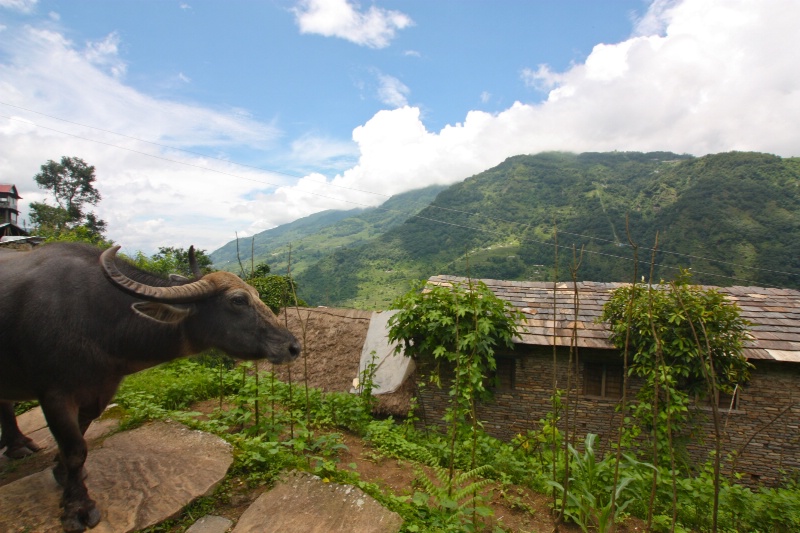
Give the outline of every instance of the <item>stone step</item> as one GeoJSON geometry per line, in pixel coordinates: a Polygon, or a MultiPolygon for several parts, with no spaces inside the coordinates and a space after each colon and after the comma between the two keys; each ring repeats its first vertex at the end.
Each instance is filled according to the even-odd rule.
{"type": "MultiPolygon", "coordinates": [[[[86,464],[88,473],[87,486],[104,518],[91,533],[127,533],[152,526],[176,516],[195,499],[211,493],[219,482],[223,480],[232,462],[232,447],[219,437],[170,422],[154,422],[133,430],[112,435],[96,447],[91,446],[117,427],[116,419],[100,419],[91,425],[86,435],[91,448],[86,464]]],[[[293,471],[284,475],[274,488],[261,495],[238,519],[232,533],[396,533],[402,525],[401,517],[383,507],[370,496],[354,486],[326,482],[313,474],[293,471]]],[[[0,487],[0,533],[61,533],[59,502],[61,490],[55,481],[49,468],[0,487]]],[[[40,410],[35,409],[19,417],[20,429],[44,449],[41,453],[55,452],[56,448],[40,410]]],[[[228,518],[210,515],[199,519],[186,533],[229,533],[234,523],[228,518]]]]}
{"type": "Polygon", "coordinates": [[[270,491],[264,493],[243,513],[232,533],[396,533],[402,525],[402,519],[398,514],[384,508],[373,498],[355,486],[326,482],[317,476],[304,472],[292,471],[270,491]]]}
{"type": "MultiPolygon", "coordinates": [[[[41,453],[46,453],[57,450],[57,446],[54,439],[47,426],[47,423],[40,407],[37,407],[28,411],[17,417],[18,426],[23,434],[33,439],[36,444],[42,448],[41,453]]],[[[104,418],[102,417],[92,422],[85,435],[85,439],[89,445],[107,435],[117,428],[119,420],[112,418],[104,418]]],[[[0,454],[0,470],[11,460],[4,455],[0,454]]]]}
{"type": "MultiPolygon", "coordinates": [[[[154,422],[133,430],[113,435],[107,438],[100,447],[90,451],[86,464],[88,490],[102,514],[102,520],[92,533],[125,533],[149,527],[178,515],[186,506],[197,498],[209,494],[225,476],[233,460],[231,446],[219,437],[203,432],[191,430],[180,424],[167,422],[154,422]]],[[[0,487],[0,532],[13,532],[34,531],[38,533],[61,533],[59,500],[62,492],[48,469],[0,487]]]]}
{"type": "Polygon", "coordinates": [[[188,533],[227,533],[233,524],[232,520],[223,517],[212,515],[207,515],[201,518],[185,531],[188,533]]]}

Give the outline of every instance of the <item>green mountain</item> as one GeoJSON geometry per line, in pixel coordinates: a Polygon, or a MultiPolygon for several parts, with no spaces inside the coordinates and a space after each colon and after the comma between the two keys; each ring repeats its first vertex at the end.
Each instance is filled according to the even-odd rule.
{"type": "MultiPolygon", "coordinates": [[[[635,276],[649,275],[652,256],[655,279],[672,279],[679,267],[692,268],[694,282],[718,285],[759,285],[800,288],[800,159],[753,153],[724,153],[697,158],[665,152],[641,153],[617,152],[609,153],[547,153],[509,158],[504,163],[442,191],[428,207],[389,230],[375,231],[359,225],[361,239],[349,241],[347,248],[326,247],[319,260],[295,271],[301,297],[312,305],[332,305],[367,308],[384,308],[413,281],[435,274],[469,275],[476,278],[547,280],[569,280],[573,269],[578,280],[629,281],[635,276]],[[629,236],[638,248],[629,246],[629,236]]],[[[328,244],[325,236],[315,242],[328,244]]]]}
{"type": "Polygon", "coordinates": [[[314,214],[284,225],[260,233],[250,238],[243,238],[238,241],[233,240],[209,255],[214,268],[240,273],[242,266],[249,272],[251,264],[268,263],[273,274],[286,274],[291,261],[291,271],[293,276],[299,275],[315,262],[329,256],[334,251],[366,242],[401,224],[429,204],[444,187],[436,185],[393,196],[377,208],[345,210],[330,210],[314,214]]]}

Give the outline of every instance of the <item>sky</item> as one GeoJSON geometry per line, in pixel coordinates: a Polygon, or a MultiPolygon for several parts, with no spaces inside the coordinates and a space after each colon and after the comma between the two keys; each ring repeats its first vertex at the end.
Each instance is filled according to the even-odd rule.
{"type": "Polygon", "coordinates": [[[548,151],[670,151],[698,156],[734,150],[767,152],[786,157],[800,156],[800,77],[796,56],[800,46],[800,2],[793,0],[358,0],[267,0],[261,1],[159,0],[0,0],[0,182],[17,184],[24,218],[29,202],[53,201],[32,179],[46,161],[75,156],[94,166],[101,200],[93,210],[108,223],[107,236],[122,246],[125,253],[155,253],[160,246],[195,247],[211,252],[237,237],[246,237],[326,209],[349,209],[379,205],[392,195],[433,184],[453,184],[501,163],[510,156],[548,151]]]}

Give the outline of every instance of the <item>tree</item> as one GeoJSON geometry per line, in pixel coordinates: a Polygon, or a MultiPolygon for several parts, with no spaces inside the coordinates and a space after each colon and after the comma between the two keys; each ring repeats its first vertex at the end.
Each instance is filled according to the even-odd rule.
{"type": "Polygon", "coordinates": [[[751,367],[742,352],[747,336],[747,321],[741,318],[739,308],[718,291],[689,285],[690,275],[684,270],[673,283],[657,286],[635,285],[635,291],[632,285],[618,288],[605,306],[601,319],[611,326],[611,341],[619,348],[623,349],[628,333],[633,355],[631,372],[645,379],[645,389],[654,385],[653,376],[667,370],[676,388],[690,395],[703,397],[712,394],[712,388],[730,394],[736,385],[747,381],[751,367]],[[626,328],[630,318],[630,332],[626,328]]]}
{"type": "MultiPolygon", "coordinates": [[[[40,189],[50,190],[55,200],[56,206],[49,205],[45,202],[33,202],[30,206],[30,218],[33,225],[38,227],[38,232],[49,239],[56,240],[78,228],[83,228],[77,235],[85,233],[92,242],[102,240],[106,227],[106,222],[100,219],[94,213],[86,211],[87,205],[96,205],[102,197],[95,187],[95,167],[89,165],[80,158],[63,156],[59,164],[52,160],[41,166],[41,171],[33,177],[40,189]]],[[[70,240],[83,240],[77,237],[70,240]]]]}
{"type": "Polygon", "coordinates": [[[261,277],[265,277],[269,275],[271,271],[270,266],[266,263],[261,263],[257,264],[251,276],[255,278],[261,277]]]}
{"type": "MultiPolygon", "coordinates": [[[[673,483],[673,519],[677,511],[677,490],[675,484],[675,460],[673,436],[683,428],[688,420],[688,409],[693,397],[708,397],[712,408],[715,437],[714,470],[714,498],[711,530],[716,531],[720,488],[721,430],[719,411],[719,392],[732,394],[736,386],[747,381],[752,367],[743,354],[748,322],[740,317],[740,309],[718,291],[689,285],[690,275],[684,269],[675,281],[657,286],[634,285],[616,289],[605,306],[601,319],[610,325],[612,342],[620,349],[630,348],[633,354],[630,372],[644,379],[633,414],[652,430],[653,464],[658,467],[660,450],[668,449],[673,483]]],[[[651,512],[657,483],[654,476],[650,506],[651,512]]]]}
{"type": "MultiPolygon", "coordinates": [[[[160,247],[158,252],[149,258],[140,252],[135,256],[134,262],[137,266],[151,272],[165,276],[172,274],[178,274],[192,279],[194,276],[189,263],[189,253],[188,249],[176,247],[160,247]]],[[[212,262],[204,250],[195,250],[195,255],[198,267],[202,273],[207,273],[212,270],[211,266],[212,262]]]]}
{"type": "Polygon", "coordinates": [[[510,303],[500,299],[482,282],[446,286],[432,285],[423,282],[393,302],[392,307],[402,310],[389,319],[389,339],[393,342],[399,342],[398,351],[418,359],[438,362],[443,360],[455,365],[466,356],[474,359],[469,378],[476,393],[481,397],[486,391],[483,380],[497,369],[494,354],[496,348],[513,348],[513,340],[521,315],[510,303]]]}
{"type": "MultiPolygon", "coordinates": [[[[480,472],[476,467],[476,453],[478,445],[478,428],[481,424],[477,417],[476,400],[490,396],[485,383],[496,371],[495,350],[499,348],[512,349],[518,326],[524,316],[509,303],[499,298],[482,282],[473,283],[471,279],[468,283],[455,283],[450,286],[431,285],[421,282],[410,291],[393,302],[392,308],[401,310],[389,319],[389,341],[398,343],[395,351],[420,360],[436,363],[443,362],[454,371],[449,393],[449,404],[444,421],[450,424],[449,463],[447,477],[442,473],[439,482],[446,490],[446,499],[456,503],[459,498],[454,496],[455,482],[456,443],[470,437],[464,430],[471,431],[471,470],[465,474],[474,474],[480,472]]],[[[478,496],[472,496],[473,526],[476,518],[478,496]]],[[[431,376],[437,384],[441,384],[438,373],[431,376]]],[[[428,483],[428,491],[434,486],[428,483]]]]}
{"type": "Polygon", "coordinates": [[[258,291],[261,300],[277,314],[280,309],[291,305],[300,306],[304,306],[307,304],[302,300],[296,298],[296,283],[289,276],[269,275],[256,277],[245,280],[258,291]]]}

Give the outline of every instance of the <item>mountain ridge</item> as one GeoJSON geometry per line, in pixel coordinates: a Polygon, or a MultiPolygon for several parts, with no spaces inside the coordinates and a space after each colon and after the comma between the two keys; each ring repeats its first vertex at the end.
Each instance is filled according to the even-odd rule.
{"type": "Polygon", "coordinates": [[[214,268],[241,273],[240,259],[247,270],[252,259],[254,264],[267,263],[274,274],[286,274],[290,268],[293,275],[300,273],[311,263],[333,250],[342,247],[352,246],[370,239],[401,223],[429,203],[444,186],[434,185],[392,196],[378,207],[322,211],[259,233],[251,237],[231,241],[210,254],[214,268]]]}
{"type": "Polygon", "coordinates": [[[400,223],[371,232],[373,237],[356,240],[341,248],[329,248],[295,275],[301,297],[310,304],[376,309],[387,308],[392,299],[409,288],[413,281],[439,274],[514,280],[568,280],[574,264],[580,263],[577,273],[578,280],[631,281],[635,274],[649,276],[652,256],[655,281],[672,279],[681,268],[691,268],[696,283],[715,285],[756,285],[800,288],[800,159],[753,152],[730,152],[699,157],[667,152],[620,152],[590,153],[550,152],[509,157],[501,164],[441,190],[429,204],[400,223]],[[637,264],[629,238],[637,245],[637,264]]]}

